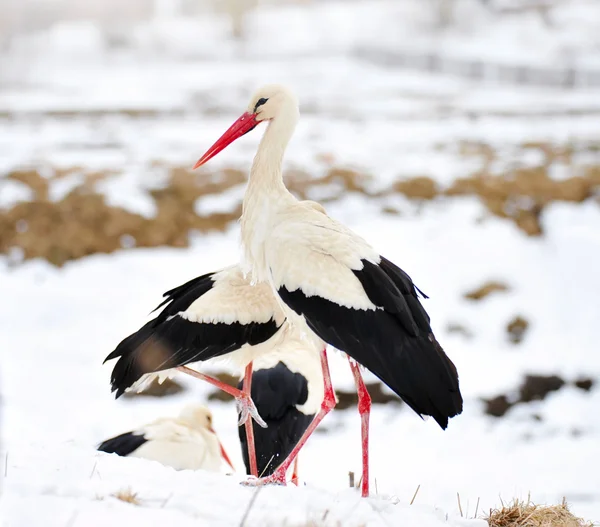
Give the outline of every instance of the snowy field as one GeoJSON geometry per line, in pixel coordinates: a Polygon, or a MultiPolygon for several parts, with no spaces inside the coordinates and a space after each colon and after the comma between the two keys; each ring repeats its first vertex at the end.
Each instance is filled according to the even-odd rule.
{"type": "MultiPolygon", "coordinates": [[[[2,527],[126,525],[366,526],[486,526],[483,520],[469,519],[516,497],[552,504],[566,497],[576,515],[600,522],[600,360],[596,336],[600,312],[600,208],[597,200],[573,203],[554,202],[543,211],[544,236],[528,237],[511,222],[488,214],[476,198],[440,198],[422,206],[395,195],[380,199],[353,192],[326,205],[328,214],[348,224],[407,272],[431,298],[425,302],[438,338],[458,368],[466,410],[443,431],[431,420],[424,422],[403,405],[374,405],[371,421],[371,499],[363,500],[348,485],[348,470],[360,474],[360,419],[355,410],[333,411],[299,456],[302,487],[252,489],[238,485],[244,478],[234,404],[211,402],[215,426],[238,471],[234,476],[176,471],[151,462],[96,453],[95,446],[103,440],[164,415],[174,415],[189,400],[205,401],[210,389],[195,380],[179,379],[188,389],[179,396],[114,400],[109,388],[110,365],[101,362],[123,337],[138,328],[163,292],[195,276],[235,262],[238,257],[238,226],[233,222],[224,233],[194,234],[189,248],[132,249],[75,260],[59,269],[40,259],[14,266],[14,259],[0,258],[1,453],[2,527]],[[542,401],[517,405],[500,419],[485,415],[482,399],[515,392],[526,373],[559,374],[568,384],[583,376],[597,381],[588,393],[569,384],[542,401]],[[475,303],[463,294],[493,279],[510,287],[475,303]],[[511,344],[504,327],[518,314],[531,323],[521,344],[511,344]],[[137,493],[138,505],[118,501],[112,494],[128,488],[137,493]],[[382,200],[401,211],[399,215],[381,214],[382,200]],[[470,336],[449,330],[452,325],[465,326],[470,336]]],[[[289,83],[300,96],[302,119],[286,157],[286,165],[318,177],[334,164],[372,175],[374,191],[402,178],[427,175],[444,187],[480,168],[480,160],[460,154],[461,142],[485,143],[498,153],[492,167],[495,174],[514,166],[535,166],[541,162],[536,152],[521,150],[523,142],[597,146],[600,136],[598,88],[566,90],[469,83],[463,79],[378,67],[353,56],[357,45],[409,46],[424,16],[411,2],[313,2],[300,5],[264,6],[248,14],[246,48],[230,39],[225,16],[156,20],[138,24],[127,47],[112,49],[102,38],[102,31],[88,23],[74,22],[14,40],[0,58],[0,212],[33,197],[26,185],[2,178],[16,168],[34,168],[44,174],[71,167],[118,172],[96,186],[109,202],[150,218],[156,211],[147,191],[166,185],[166,167],[190,166],[240,113],[255,87],[270,81],[289,83]]],[[[478,47],[489,58],[554,64],[574,48],[585,64],[593,64],[600,37],[587,27],[600,17],[600,9],[591,2],[577,2],[576,9],[557,11],[558,28],[551,30],[524,14],[517,23],[498,22],[476,2],[462,2],[461,9],[477,5],[470,30],[463,22],[439,41],[418,42],[468,56],[478,47]]],[[[248,169],[261,134],[256,130],[211,161],[212,167],[248,169]]],[[[223,195],[196,203],[198,213],[235,210],[244,190],[239,185],[223,195]]],[[[587,148],[568,165],[554,164],[552,176],[565,179],[587,165],[600,165],[599,150],[587,148]]],[[[349,390],[354,384],[345,360],[332,354],[333,385],[349,390]]],[[[77,182],[78,174],[50,182],[49,200],[60,200],[77,182]]],[[[310,198],[324,198],[321,187],[310,198]]]]}

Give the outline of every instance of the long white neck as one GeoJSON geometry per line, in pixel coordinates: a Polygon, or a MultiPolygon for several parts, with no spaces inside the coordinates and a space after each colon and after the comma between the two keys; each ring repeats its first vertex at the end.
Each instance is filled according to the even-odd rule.
{"type": "Polygon", "coordinates": [[[287,107],[283,107],[277,116],[270,121],[260,143],[251,168],[248,184],[244,197],[241,221],[241,233],[244,256],[243,261],[243,267],[245,272],[252,270],[252,280],[260,282],[267,280],[267,269],[264,252],[264,245],[274,225],[274,219],[280,207],[295,199],[284,185],[282,175],[282,164],[285,150],[293,134],[298,118],[298,111],[295,105],[291,104],[287,107]]]}
{"type": "Polygon", "coordinates": [[[284,111],[274,119],[270,121],[261,140],[251,168],[247,191],[245,197],[250,199],[255,192],[277,193],[287,192],[282,177],[282,164],[285,151],[295,129],[297,121],[297,113],[291,109],[284,111]]]}

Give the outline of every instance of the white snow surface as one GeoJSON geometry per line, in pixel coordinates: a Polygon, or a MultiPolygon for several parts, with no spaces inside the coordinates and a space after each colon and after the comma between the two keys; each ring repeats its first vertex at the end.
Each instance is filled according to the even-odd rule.
{"type": "MultiPolygon", "coordinates": [[[[472,517],[479,498],[479,513],[503,500],[530,495],[537,502],[555,502],[566,495],[575,512],[593,519],[600,518],[600,474],[589,465],[600,455],[600,389],[588,393],[569,387],[549,396],[545,402],[516,407],[500,420],[483,416],[479,398],[514,389],[525,372],[558,373],[570,381],[583,374],[598,378],[600,363],[595,348],[595,324],[600,314],[597,303],[581,301],[600,290],[600,282],[593,263],[600,251],[600,212],[594,207],[555,206],[548,215],[549,233],[547,239],[531,241],[505,222],[490,219],[481,226],[472,220],[482,211],[473,203],[454,204],[426,211],[416,218],[389,219],[356,212],[358,205],[368,211],[368,205],[348,202],[329,208],[329,213],[348,223],[411,273],[417,284],[433,297],[426,303],[435,329],[459,369],[466,410],[443,433],[431,419],[424,423],[405,407],[374,405],[371,423],[372,488],[379,493],[366,504],[346,488],[348,470],[360,473],[359,416],[351,411],[336,411],[323,422],[328,434],[316,433],[300,456],[300,471],[306,488],[263,489],[248,524],[295,525],[329,512],[325,525],[384,525],[412,519],[424,526],[459,520],[457,492],[472,517]],[[460,299],[465,290],[489,277],[508,281],[514,290],[473,306],[460,299]],[[518,311],[532,320],[532,331],[518,348],[507,342],[503,333],[506,322],[518,311]],[[464,323],[474,334],[472,340],[447,334],[445,327],[450,320],[464,323]],[[416,509],[406,506],[419,484],[416,509]]],[[[159,400],[113,400],[108,390],[109,365],[101,366],[101,361],[120,339],[141,324],[164,290],[189,278],[235,261],[237,231],[233,228],[225,235],[202,236],[187,250],[162,249],[125,251],[111,256],[92,256],[57,270],[37,260],[2,272],[4,296],[15,301],[0,305],[1,330],[3,337],[2,369],[4,456],[7,474],[3,483],[8,525],[36,525],[36,506],[55,510],[51,525],[62,525],[73,516],[74,525],[94,525],[106,521],[190,521],[201,518],[208,525],[230,525],[239,520],[254,490],[239,487],[240,476],[180,473],[140,460],[118,459],[94,452],[94,446],[104,439],[165,414],[175,414],[185,401],[205,399],[208,389],[197,381],[182,379],[192,392],[159,400]],[[138,493],[142,506],[117,503],[109,494],[128,487],[138,493]]],[[[241,463],[234,405],[211,403],[216,428],[239,470],[241,463]]],[[[352,380],[344,360],[333,355],[334,385],[349,388],[352,380]]]]}
{"type": "MultiPolygon", "coordinates": [[[[223,15],[139,21],[127,47],[110,51],[96,24],[71,22],[15,38],[0,60],[0,208],[33,198],[27,186],[1,177],[15,168],[113,170],[117,172],[95,186],[111,203],[150,217],[156,212],[147,190],[164,184],[166,173],[158,164],[189,167],[242,112],[254,87],[270,81],[289,83],[300,96],[302,119],[285,160],[287,166],[318,175],[334,164],[372,173],[375,189],[401,176],[430,175],[443,186],[478,169],[482,161],[458,154],[460,141],[489,143],[500,153],[493,170],[539,164],[539,154],[522,155],[521,142],[547,141],[581,145],[598,140],[600,100],[594,90],[509,87],[376,66],[353,58],[352,51],[358,45],[438,47],[456,56],[479,56],[516,63],[553,64],[575,53],[582,64],[597,65],[598,7],[594,2],[560,2],[554,11],[555,29],[545,28],[533,14],[497,18],[477,7],[439,39],[423,31],[432,23],[421,2],[367,1],[316,1],[301,5],[265,3],[248,15],[246,45],[230,41],[223,15]]],[[[510,222],[489,216],[474,199],[438,200],[421,208],[395,197],[402,215],[382,215],[381,202],[354,194],[327,206],[328,213],[353,228],[406,271],[431,298],[425,302],[436,334],[459,370],[466,410],[443,431],[430,419],[425,423],[404,406],[374,404],[371,422],[371,499],[365,500],[348,487],[348,470],[360,474],[360,417],[352,411],[333,411],[299,456],[302,487],[262,488],[247,517],[245,526],[343,525],[484,526],[483,520],[469,519],[515,497],[555,504],[565,496],[576,514],[600,522],[600,388],[586,392],[569,385],[539,402],[514,407],[500,420],[484,415],[481,398],[514,391],[526,373],[561,374],[569,383],[582,375],[600,379],[597,326],[600,315],[600,207],[594,202],[552,205],[543,213],[544,238],[528,238],[510,222]],[[512,289],[475,303],[464,300],[463,293],[491,279],[506,282],[512,289]],[[519,313],[532,324],[521,345],[510,344],[504,326],[519,313]],[[473,334],[470,338],[448,331],[448,324],[461,323],[473,334]]],[[[0,473],[2,526],[239,525],[256,491],[238,484],[244,479],[234,404],[210,402],[216,428],[239,472],[232,476],[173,470],[150,461],[120,458],[94,451],[100,441],[165,415],[174,415],[190,400],[205,401],[210,389],[194,379],[181,378],[188,391],[174,397],[114,400],[108,389],[111,366],[100,363],[118,342],[145,322],[163,292],[195,276],[235,263],[239,257],[237,223],[222,234],[196,235],[189,249],[136,249],[85,258],[57,269],[39,260],[15,266],[10,258],[0,259],[0,352],[1,440],[0,473]],[[139,506],[118,501],[111,494],[129,488],[138,495],[139,506]]],[[[254,131],[210,161],[213,168],[236,167],[247,171],[261,134],[254,131]]],[[[235,186],[226,193],[197,201],[198,214],[234,210],[243,189],[235,186]]],[[[353,388],[347,361],[331,353],[333,381],[338,388],[353,388]]],[[[50,182],[50,199],[59,200],[80,181],[79,172],[50,182]]],[[[598,163],[600,154],[590,150],[574,164],[598,163]]],[[[570,166],[557,166],[553,178],[572,176],[570,166]]],[[[475,2],[458,2],[460,12],[475,2]]]]}

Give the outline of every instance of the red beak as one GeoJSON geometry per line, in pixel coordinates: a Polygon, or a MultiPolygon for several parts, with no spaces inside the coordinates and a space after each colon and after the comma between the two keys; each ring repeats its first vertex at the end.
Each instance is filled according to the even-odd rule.
{"type": "Polygon", "coordinates": [[[220,152],[237,139],[250,131],[260,123],[256,119],[256,114],[245,112],[242,116],[235,121],[230,127],[209,149],[198,161],[194,166],[193,169],[198,168],[220,152]]]}
{"type": "Polygon", "coordinates": [[[235,468],[232,463],[227,453],[222,444],[216,435],[216,433],[212,427],[208,429],[213,433],[214,433],[217,438],[217,439],[219,446],[221,455],[225,461],[231,468],[234,472],[235,468]]]}

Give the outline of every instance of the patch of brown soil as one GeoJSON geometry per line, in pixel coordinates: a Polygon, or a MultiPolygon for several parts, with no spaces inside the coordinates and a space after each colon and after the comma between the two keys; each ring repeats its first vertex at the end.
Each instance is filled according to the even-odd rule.
{"type": "Polygon", "coordinates": [[[433,179],[424,176],[420,176],[397,182],[392,187],[394,191],[403,195],[410,199],[427,200],[431,200],[438,196],[440,191],[438,185],[433,179]]]}
{"type": "MultiPolygon", "coordinates": [[[[380,382],[376,382],[372,383],[364,383],[370,395],[372,404],[383,404],[392,403],[403,404],[402,400],[397,395],[384,392],[383,389],[383,384],[380,382]]],[[[356,407],[358,403],[358,397],[356,391],[348,391],[336,390],[336,395],[338,399],[335,409],[340,410],[344,410],[352,407],[356,407]]]]}
{"type": "Polygon", "coordinates": [[[121,208],[108,206],[103,196],[95,192],[93,185],[104,174],[93,173],[86,177],[86,181],[57,202],[48,201],[47,181],[35,172],[12,173],[9,177],[25,182],[33,187],[37,197],[36,201],[19,203],[7,211],[0,212],[0,252],[6,254],[15,246],[22,250],[24,259],[41,257],[58,266],[70,260],[97,253],[109,253],[122,248],[132,241],[131,245],[142,247],[168,246],[187,247],[189,232],[195,230],[205,232],[213,230],[224,230],[229,223],[237,219],[241,212],[241,206],[229,213],[218,213],[205,217],[196,215],[193,204],[197,198],[205,195],[218,194],[244,180],[244,174],[238,171],[225,171],[202,183],[193,174],[175,168],[170,174],[169,183],[166,188],[150,192],[157,205],[157,216],[149,219],[121,208]]]}
{"type": "MultiPolygon", "coordinates": [[[[239,382],[240,382],[240,378],[229,374],[224,372],[222,372],[215,374],[210,374],[215,378],[231,386],[237,387],[239,382]]],[[[226,402],[233,401],[233,396],[219,389],[215,389],[209,394],[208,399],[210,401],[217,401],[226,402]]]]}
{"type": "Polygon", "coordinates": [[[582,378],[584,377],[577,379],[574,383],[575,386],[580,389],[587,392],[591,390],[595,383],[593,379],[589,378],[582,378]]]}
{"type": "Polygon", "coordinates": [[[547,375],[527,374],[517,389],[517,394],[512,396],[506,394],[502,394],[489,399],[482,399],[485,406],[485,413],[494,417],[503,417],[509,409],[516,405],[530,402],[543,400],[551,393],[559,390],[565,386],[572,385],[584,391],[590,391],[594,384],[594,379],[581,377],[571,382],[566,381],[558,375],[547,375]]]}
{"type": "Polygon", "coordinates": [[[490,175],[486,170],[466,178],[457,179],[444,193],[448,196],[478,196],[491,213],[499,217],[510,219],[528,235],[534,236],[543,234],[541,219],[542,212],[547,205],[555,201],[581,202],[594,196],[600,188],[600,178],[595,170],[587,169],[580,175],[562,180],[551,179],[547,166],[540,166],[529,168],[518,168],[505,175],[490,175]]]}
{"type": "Polygon", "coordinates": [[[42,201],[20,203],[4,214],[0,223],[0,251],[6,253],[13,247],[19,247],[23,252],[24,259],[41,257],[58,266],[63,265],[66,261],[101,252],[110,252],[121,247],[121,235],[139,231],[143,222],[141,217],[118,208],[107,207],[102,196],[74,191],[57,203],[42,201]],[[18,229],[19,223],[22,227],[18,229]]]}
{"type": "Polygon", "coordinates": [[[561,377],[554,375],[550,376],[538,375],[527,375],[520,388],[520,395],[519,402],[528,402],[545,399],[548,394],[554,391],[557,391],[565,385],[565,381],[561,377]]]}
{"type": "Polygon", "coordinates": [[[311,199],[310,194],[311,190],[318,189],[319,187],[330,186],[332,189],[327,197],[318,200],[322,202],[330,202],[341,198],[348,192],[357,192],[364,195],[373,196],[374,194],[369,191],[367,186],[371,179],[369,176],[349,169],[337,168],[333,167],[324,176],[316,178],[305,172],[298,170],[287,171],[284,177],[286,184],[290,191],[296,195],[300,199],[311,199]]]}
{"type": "MultiPolygon", "coordinates": [[[[17,248],[24,259],[41,257],[58,266],[68,261],[97,253],[109,253],[126,247],[187,246],[190,232],[221,231],[240,217],[242,203],[232,206],[232,210],[199,216],[193,207],[198,198],[215,196],[246,181],[246,174],[239,170],[226,170],[214,173],[196,172],[181,168],[170,168],[167,186],[149,193],[158,208],[155,218],[147,218],[118,207],[110,207],[94,187],[98,181],[109,176],[110,172],[84,172],[79,166],[56,170],[49,180],[34,170],[15,171],[4,177],[22,182],[34,191],[34,202],[19,203],[7,210],[0,210],[0,253],[9,254],[17,248]],[[48,198],[51,181],[78,172],[84,174],[83,182],[61,200],[52,203],[48,198]]],[[[301,199],[309,199],[318,191],[319,201],[326,203],[340,199],[350,191],[376,198],[400,194],[412,200],[431,200],[439,196],[478,196],[492,214],[512,220],[520,229],[531,235],[542,235],[541,217],[545,206],[556,200],[579,202],[593,195],[600,187],[600,166],[591,166],[581,170],[580,175],[558,182],[549,177],[546,162],[538,168],[517,169],[506,175],[490,175],[486,169],[496,154],[489,146],[477,143],[461,145],[465,155],[477,155],[483,158],[485,168],[475,175],[457,180],[446,190],[440,189],[435,181],[425,176],[400,179],[386,189],[375,193],[369,189],[370,176],[353,170],[333,167],[323,175],[315,178],[302,171],[288,171],[285,176],[289,189],[301,199]]],[[[567,156],[570,151],[541,143],[523,146],[527,148],[538,148],[545,152],[546,160],[567,156]]],[[[383,203],[381,208],[390,214],[400,214],[399,210],[383,203]]],[[[474,295],[490,293],[483,291],[474,295]]]]}
{"type": "Polygon", "coordinates": [[[483,299],[489,295],[495,292],[504,292],[509,290],[509,287],[505,284],[501,282],[493,281],[488,281],[479,287],[464,294],[464,296],[466,299],[478,301],[483,299]]]}
{"type": "Polygon", "coordinates": [[[509,401],[506,395],[502,395],[489,399],[484,399],[485,408],[484,412],[488,415],[495,417],[502,417],[514,404],[509,401]]]}
{"type": "Polygon", "coordinates": [[[515,344],[521,343],[529,327],[529,322],[524,318],[520,316],[516,316],[508,323],[506,329],[509,335],[509,338],[512,343],[515,344]]]}
{"type": "Polygon", "coordinates": [[[42,176],[35,170],[18,170],[10,173],[5,177],[8,179],[18,181],[28,186],[33,192],[36,200],[44,201],[48,199],[48,194],[49,184],[47,179],[42,176]]]}
{"type": "Polygon", "coordinates": [[[526,502],[516,499],[511,503],[503,506],[499,509],[494,509],[490,511],[486,519],[490,527],[592,527],[593,523],[584,520],[573,515],[569,510],[565,499],[561,504],[548,506],[535,505],[528,500],[526,502]]]}

